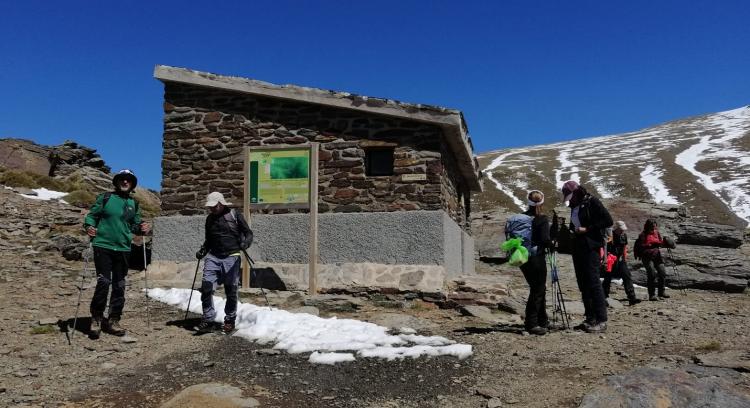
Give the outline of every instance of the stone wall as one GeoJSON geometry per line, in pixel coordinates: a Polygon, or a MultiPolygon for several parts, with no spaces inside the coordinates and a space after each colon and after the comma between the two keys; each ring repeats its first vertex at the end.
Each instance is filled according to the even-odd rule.
{"type": "MultiPolygon", "coordinates": [[[[169,82],[165,84],[162,199],[163,215],[202,214],[204,197],[211,191],[220,191],[238,206],[242,204],[243,180],[243,146],[290,145],[320,141],[319,212],[372,212],[414,210],[444,210],[460,225],[465,228],[466,213],[458,194],[465,196],[468,192],[461,184],[457,164],[446,147],[441,129],[434,125],[312,104],[300,103],[169,82]],[[379,147],[394,148],[394,175],[374,177],[365,176],[365,149],[379,147]],[[425,174],[426,181],[402,181],[403,174],[425,174]]],[[[270,213],[288,212],[291,210],[265,210],[270,213]]]]}

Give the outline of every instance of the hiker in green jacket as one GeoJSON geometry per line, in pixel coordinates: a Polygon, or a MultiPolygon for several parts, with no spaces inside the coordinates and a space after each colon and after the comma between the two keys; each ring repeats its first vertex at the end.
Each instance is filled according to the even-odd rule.
{"type": "Polygon", "coordinates": [[[119,324],[125,301],[126,278],[128,270],[128,260],[133,234],[144,235],[150,231],[150,226],[142,221],[138,203],[130,196],[137,184],[137,179],[132,171],[125,169],[117,173],[113,179],[114,191],[100,194],[91,208],[84,222],[84,228],[90,237],[94,253],[94,262],[97,273],[97,283],[90,307],[92,322],[90,338],[97,339],[101,330],[113,335],[122,336],[126,334],[119,324]],[[108,316],[104,317],[110,286],[111,293],[108,316]]]}

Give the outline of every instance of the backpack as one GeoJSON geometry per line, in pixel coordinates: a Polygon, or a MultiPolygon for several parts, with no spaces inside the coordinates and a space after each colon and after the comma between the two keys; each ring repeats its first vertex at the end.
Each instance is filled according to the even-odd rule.
{"type": "Polygon", "coordinates": [[[247,249],[252,243],[252,231],[250,231],[250,236],[248,240],[249,242],[246,248],[243,244],[242,236],[239,229],[239,225],[236,216],[236,210],[231,207],[230,211],[223,215],[223,216],[231,232],[236,238],[240,246],[243,250],[247,249]]]}
{"type": "Polygon", "coordinates": [[[532,231],[533,217],[525,214],[516,214],[507,219],[505,226],[505,231],[506,239],[519,238],[522,240],[522,245],[527,249],[530,256],[533,256],[537,254],[538,250],[537,246],[533,245],[532,240],[532,231]]]}

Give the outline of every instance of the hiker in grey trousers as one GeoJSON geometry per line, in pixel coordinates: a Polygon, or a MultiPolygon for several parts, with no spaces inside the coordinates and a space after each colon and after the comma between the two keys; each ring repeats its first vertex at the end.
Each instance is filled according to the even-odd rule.
{"type": "Polygon", "coordinates": [[[234,332],[238,297],[238,290],[240,278],[241,254],[252,244],[253,234],[241,213],[232,209],[221,193],[213,192],[208,195],[205,206],[210,208],[210,213],[207,217],[205,227],[205,242],[195,256],[200,260],[205,257],[202,282],[200,288],[203,313],[202,322],[195,328],[199,332],[212,332],[217,312],[214,307],[213,295],[218,285],[224,285],[226,297],[224,324],[222,330],[226,333],[234,332]]]}

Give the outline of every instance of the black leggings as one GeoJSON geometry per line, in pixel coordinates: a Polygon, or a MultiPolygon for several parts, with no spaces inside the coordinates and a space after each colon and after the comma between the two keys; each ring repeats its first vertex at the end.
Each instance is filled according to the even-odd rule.
{"type": "Polygon", "coordinates": [[[97,273],[97,283],[90,307],[92,317],[102,317],[105,310],[110,286],[112,287],[108,313],[109,319],[118,319],[121,317],[125,301],[125,291],[126,283],[125,279],[128,272],[128,258],[129,252],[115,251],[108,249],[94,246],[94,262],[97,273]]]}
{"type": "Polygon", "coordinates": [[[620,276],[622,279],[625,292],[628,300],[635,300],[636,296],[629,268],[626,261],[622,260],[618,260],[613,266],[613,269],[611,273],[605,273],[604,279],[602,283],[605,297],[609,297],[611,282],[614,276],[620,276]]]}
{"type": "Polygon", "coordinates": [[[524,322],[527,330],[537,326],[547,327],[548,323],[548,317],[546,311],[546,283],[547,269],[544,254],[534,256],[529,256],[529,261],[521,266],[521,270],[529,286],[529,295],[527,301],[525,312],[525,318],[524,322]]]}
{"type": "Polygon", "coordinates": [[[661,295],[665,293],[666,268],[663,260],[661,256],[658,256],[653,258],[644,258],[643,263],[647,273],[647,285],[649,296],[654,296],[657,288],[658,288],[658,294],[661,295]]]}

